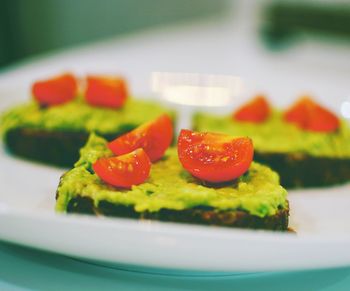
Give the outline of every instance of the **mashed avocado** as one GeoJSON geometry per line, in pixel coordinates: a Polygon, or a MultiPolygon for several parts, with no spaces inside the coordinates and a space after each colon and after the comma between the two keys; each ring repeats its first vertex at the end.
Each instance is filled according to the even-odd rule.
{"type": "Polygon", "coordinates": [[[123,128],[128,127],[128,128],[137,126],[158,116],[166,110],[154,102],[133,99],[129,98],[125,105],[119,109],[113,109],[89,106],[82,98],[77,98],[73,101],[62,105],[45,108],[41,108],[37,103],[33,101],[26,104],[18,106],[10,110],[3,115],[0,121],[0,133],[5,134],[9,129],[20,127],[26,127],[51,131],[69,130],[70,131],[95,131],[104,134],[113,133],[123,131],[123,128]]]}
{"type": "Polygon", "coordinates": [[[209,131],[226,133],[230,135],[245,136],[250,136],[253,140],[255,150],[260,152],[284,153],[298,152],[308,154],[312,156],[350,158],[350,131],[347,123],[343,121],[338,131],[334,133],[320,133],[301,130],[296,126],[292,124],[284,122],[280,112],[273,112],[272,116],[266,121],[260,124],[256,124],[247,122],[238,122],[233,120],[231,116],[225,116],[221,117],[203,113],[197,114],[194,118],[194,127],[200,131],[209,131]]]}
{"type": "Polygon", "coordinates": [[[75,165],[75,167],[64,175],[58,189],[58,198],[56,206],[56,211],[65,212],[70,199],[77,195],[92,197],[96,207],[102,199],[116,204],[133,205],[137,212],[149,211],[154,212],[164,208],[178,210],[200,206],[207,206],[214,207],[218,210],[244,210],[253,215],[263,217],[275,214],[278,209],[286,206],[286,190],[279,183],[279,178],[277,174],[267,167],[253,162],[248,173],[242,176],[237,180],[228,185],[216,188],[208,187],[203,185],[184,170],[178,160],[176,149],[169,149],[163,159],[152,165],[151,174],[148,180],[142,184],[134,187],[130,190],[119,190],[102,182],[92,171],[91,164],[99,158],[113,155],[106,146],[107,141],[93,134],[92,133],[86,146],[81,149],[81,158],[75,165]]]}

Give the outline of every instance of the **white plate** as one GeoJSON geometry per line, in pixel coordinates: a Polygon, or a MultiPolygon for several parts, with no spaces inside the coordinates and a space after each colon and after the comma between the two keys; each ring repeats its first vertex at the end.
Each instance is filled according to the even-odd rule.
{"type": "MultiPolygon", "coordinates": [[[[291,224],[298,234],[264,232],[156,222],[142,222],[134,220],[57,215],[53,212],[57,183],[63,171],[25,161],[9,156],[0,145],[0,239],[80,258],[115,263],[161,268],[206,271],[226,271],[230,272],[249,271],[284,270],[341,266],[350,265],[350,185],[324,189],[290,192],[291,224]]],[[[103,72],[114,68],[129,75],[134,86],[141,92],[147,92],[147,78],[152,70],[196,72],[207,72],[237,74],[253,82],[247,92],[261,90],[269,93],[275,104],[286,105],[302,91],[311,90],[333,109],[339,112],[341,103],[348,98],[348,52],[341,50],[334,55],[337,62],[324,57],[326,51],[321,49],[318,58],[316,46],[307,47],[300,53],[291,54],[287,53],[281,58],[270,55],[248,42],[254,38],[235,33],[236,25],[217,23],[198,28],[193,28],[178,32],[172,30],[123,40],[116,43],[112,42],[65,53],[32,63],[11,71],[0,77],[0,111],[17,101],[27,99],[27,87],[32,79],[69,68],[79,72],[103,72]],[[18,83],[23,84],[24,88],[18,88],[18,83]]]]}
{"type": "Polygon", "coordinates": [[[0,239],[80,258],[112,263],[135,265],[158,268],[204,271],[226,271],[230,272],[314,268],[350,265],[350,228],[349,195],[350,185],[325,189],[291,192],[289,197],[291,204],[291,226],[296,230],[297,234],[242,230],[157,222],[141,222],[136,220],[99,218],[70,215],[58,215],[54,214],[55,192],[62,170],[32,163],[15,158],[6,153],[0,143],[0,239]]]}

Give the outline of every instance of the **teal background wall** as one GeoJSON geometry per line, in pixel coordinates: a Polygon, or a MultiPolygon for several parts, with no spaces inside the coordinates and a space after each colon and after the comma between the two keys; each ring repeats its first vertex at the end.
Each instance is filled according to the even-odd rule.
{"type": "Polygon", "coordinates": [[[157,26],[166,25],[171,23],[199,19],[197,18],[214,17],[224,14],[227,1],[222,0],[114,0],[1,0],[0,19],[0,67],[25,57],[56,49],[72,46],[76,44],[92,41],[157,26]]]}

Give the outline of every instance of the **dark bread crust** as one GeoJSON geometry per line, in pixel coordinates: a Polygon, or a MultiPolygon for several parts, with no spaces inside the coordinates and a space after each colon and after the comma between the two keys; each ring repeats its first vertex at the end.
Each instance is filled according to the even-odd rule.
{"type": "Polygon", "coordinates": [[[263,217],[255,216],[241,210],[236,210],[218,211],[210,207],[197,207],[189,209],[181,210],[162,209],[157,212],[136,212],[132,206],[114,204],[104,200],[100,201],[96,208],[92,199],[78,195],[69,201],[67,208],[67,213],[75,213],[129,218],[157,220],[163,221],[196,224],[242,228],[284,231],[288,231],[289,210],[288,206],[283,209],[279,209],[275,215],[263,217]]]}
{"type": "MultiPolygon", "coordinates": [[[[22,127],[24,128],[15,128],[10,130],[5,134],[4,139],[5,145],[9,151],[15,155],[31,160],[40,162],[56,166],[68,168],[72,167],[79,158],[79,151],[86,143],[90,133],[82,131],[49,131],[22,127]]],[[[136,127],[136,126],[129,125],[117,132],[109,134],[99,134],[108,140],[111,140],[120,135],[136,127]]]]}
{"type": "Polygon", "coordinates": [[[324,187],[344,183],[350,181],[350,158],[314,157],[306,154],[298,153],[291,153],[287,154],[283,153],[264,153],[255,151],[254,160],[262,164],[268,165],[280,175],[281,185],[289,189],[293,188],[324,187]]]}

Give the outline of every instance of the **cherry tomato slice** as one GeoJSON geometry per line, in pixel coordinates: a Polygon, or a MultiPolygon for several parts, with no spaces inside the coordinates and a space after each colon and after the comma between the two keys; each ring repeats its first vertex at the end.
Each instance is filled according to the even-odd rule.
{"type": "Polygon", "coordinates": [[[166,150],[170,145],[173,137],[173,127],[171,119],[168,115],[165,114],[152,121],[148,122],[129,132],[117,138],[108,144],[108,147],[112,150],[114,154],[119,155],[127,153],[132,151],[138,148],[143,148],[149,157],[152,162],[159,160],[164,154],[166,150]]]}
{"type": "Polygon", "coordinates": [[[115,77],[87,76],[87,88],[85,94],[85,98],[88,103],[93,106],[103,107],[118,108],[123,106],[127,98],[128,94],[127,84],[126,84],[125,80],[119,77],[115,77]]]}
{"type": "Polygon", "coordinates": [[[270,113],[270,106],[265,97],[263,96],[258,96],[240,108],[233,114],[233,118],[239,121],[258,123],[260,123],[264,121],[269,117],[270,113]]]}
{"type": "Polygon", "coordinates": [[[117,187],[130,189],[133,185],[137,185],[143,183],[149,176],[151,167],[151,163],[147,155],[143,149],[138,149],[132,152],[121,156],[108,158],[102,158],[96,161],[92,166],[96,174],[105,182],[113,186],[117,187]]]}
{"type": "Polygon", "coordinates": [[[181,130],[178,140],[178,153],[179,159],[185,169],[194,176],[202,180],[214,183],[231,181],[237,178],[243,174],[248,170],[253,158],[254,151],[253,144],[250,138],[244,137],[232,137],[224,134],[196,132],[189,130],[181,130]]]}
{"type": "Polygon", "coordinates": [[[319,132],[332,132],[337,130],[340,126],[340,122],[337,116],[330,111],[318,104],[308,97],[303,97],[297,102],[288,110],[284,114],[284,119],[288,122],[295,123],[299,127],[305,130],[319,132]]]}
{"type": "Polygon", "coordinates": [[[75,78],[72,74],[67,73],[50,79],[35,82],[32,87],[32,92],[34,99],[42,105],[58,105],[70,101],[75,98],[77,91],[77,82],[75,78]]]}
{"type": "Polygon", "coordinates": [[[303,98],[298,101],[289,109],[285,112],[283,116],[284,120],[291,123],[295,123],[297,125],[301,128],[305,128],[306,126],[308,117],[307,116],[307,105],[311,100],[308,98],[303,98]]]}

